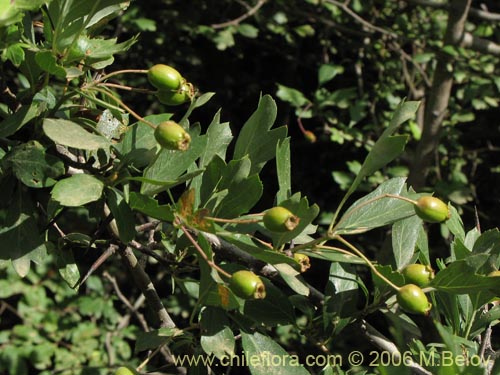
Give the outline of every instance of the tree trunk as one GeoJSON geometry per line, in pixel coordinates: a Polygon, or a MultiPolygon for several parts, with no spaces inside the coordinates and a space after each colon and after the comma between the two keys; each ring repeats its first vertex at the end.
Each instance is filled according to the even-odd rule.
{"type": "MultiPolygon", "coordinates": [[[[454,60],[452,56],[444,52],[439,52],[437,56],[437,63],[431,88],[426,100],[426,104],[424,116],[424,121],[421,138],[417,146],[410,172],[409,180],[409,184],[418,189],[425,185],[426,179],[437,151],[439,145],[442,125],[442,121],[447,114],[447,109],[450,95],[453,83],[453,64],[454,60]]],[[[449,13],[447,27],[444,38],[444,45],[459,46],[463,38],[464,32],[464,27],[471,4],[471,0],[454,0],[454,6],[450,8],[449,13]]]]}

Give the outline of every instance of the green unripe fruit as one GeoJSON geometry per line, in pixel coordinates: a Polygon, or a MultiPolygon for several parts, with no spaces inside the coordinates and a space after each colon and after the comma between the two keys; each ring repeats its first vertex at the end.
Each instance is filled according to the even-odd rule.
{"type": "Polygon", "coordinates": [[[430,196],[423,196],[418,199],[416,204],[414,207],[416,214],[423,220],[427,222],[433,223],[437,223],[445,221],[449,219],[450,215],[448,206],[444,202],[437,198],[430,196]]]}
{"type": "Polygon", "coordinates": [[[266,291],[265,286],[261,280],[257,275],[250,271],[246,270],[241,270],[234,273],[230,279],[229,286],[233,293],[239,297],[243,299],[264,299],[266,296],[266,291]]]}
{"type": "Polygon", "coordinates": [[[434,272],[431,267],[425,265],[419,264],[410,264],[405,267],[402,271],[404,277],[407,284],[414,284],[420,287],[426,287],[434,277],[434,272]]]}
{"type": "Polygon", "coordinates": [[[134,375],[138,374],[136,372],[132,370],[127,367],[121,366],[123,367],[120,367],[116,370],[114,375],[134,375]]]}
{"type": "Polygon", "coordinates": [[[160,90],[178,90],[183,82],[184,81],[181,75],[177,70],[170,66],[162,64],[158,64],[153,66],[149,69],[147,74],[149,82],[155,87],[160,90]]]}
{"type": "Polygon", "coordinates": [[[189,147],[191,139],[190,135],[178,124],[173,121],[166,121],[159,124],[154,131],[154,135],[156,140],[160,145],[163,148],[171,150],[175,150],[186,151],[189,147]]]}
{"type": "Polygon", "coordinates": [[[284,232],[291,231],[296,228],[300,221],[300,219],[284,207],[276,206],[266,211],[263,217],[263,221],[266,228],[271,231],[276,232],[284,232]]]}
{"type": "Polygon", "coordinates": [[[163,104],[173,106],[180,105],[190,101],[193,96],[193,88],[191,84],[187,83],[183,83],[180,88],[181,89],[175,90],[161,90],[156,93],[158,100],[163,104]]]}
{"type": "Polygon", "coordinates": [[[302,273],[306,271],[311,267],[310,260],[310,259],[307,255],[299,253],[294,253],[293,258],[299,263],[300,267],[300,272],[302,273]]]}
{"type": "Polygon", "coordinates": [[[400,307],[404,310],[410,313],[424,315],[428,315],[429,312],[432,306],[428,300],[425,294],[420,287],[414,284],[407,284],[400,288],[397,295],[397,301],[400,307]]]}

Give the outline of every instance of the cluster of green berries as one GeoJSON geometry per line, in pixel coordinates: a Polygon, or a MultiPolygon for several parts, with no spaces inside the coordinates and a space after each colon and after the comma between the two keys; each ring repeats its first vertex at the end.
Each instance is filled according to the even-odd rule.
{"type": "MultiPolygon", "coordinates": [[[[431,267],[420,264],[409,264],[402,271],[405,281],[405,285],[400,288],[397,293],[397,301],[400,307],[407,312],[415,314],[428,315],[432,305],[428,300],[422,289],[427,286],[434,277],[434,272],[431,267]]],[[[414,208],[416,215],[424,221],[431,223],[440,223],[450,219],[450,213],[448,205],[438,198],[430,196],[422,196],[414,203],[414,208]]]]}
{"type": "Polygon", "coordinates": [[[193,85],[186,80],[176,69],[170,66],[162,64],[157,64],[148,69],[148,81],[157,89],[156,96],[161,103],[172,106],[179,105],[191,101],[194,95],[193,85]]]}
{"type": "MultiPolygon", "coordinates": [[[[157,89],[156,96],[161,103],[168,105],[179,105],[191,101],[194,95],[193,85],[185,80],[178,71],[170,66],[162,64],[156,64],[149,69],[147,74],[149,82],[157,89]]],[[[181,126],[173,121],[164,121],[157,126],[154,133],[155,138],[162,148],[172,150],[186,151],[189,147],[191,140],[189,133],[181,126]]]]}

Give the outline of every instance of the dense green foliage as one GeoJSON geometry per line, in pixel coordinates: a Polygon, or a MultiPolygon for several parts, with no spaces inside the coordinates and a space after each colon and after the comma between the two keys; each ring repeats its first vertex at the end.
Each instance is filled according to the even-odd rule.
{"type": "Polygon", "coordinates": [[[500,235],[495,218],[499,200],[490,191],[498,180],[499,164],[492,162],[500,134],[493,112],[500,101],[499,27],[487,17],[498,17],[498,4],[463,1],[422,5],[420,1],[335,1],[175,2],[170,0],[141,2],[57,0],[0,0],[0,190],[0,374],[110,375],[115,373],[194,374],[439,374],[493,375],[498,373],[498,332],[493,331],[500,318],[500,277],[493,277],[500,267],[500,235]],[[443,86],[433,84],[440,80],[451,85],[445,109],[435,127],[439,134],[429,141],[428,108],[435,108],[443,86]],[[443,199],[436,214],[418,206],[431,193],[443,199]],[[448,30],[460,30],[461,13],[469,17],[456,44],[448,30]],[[429,146],[434,157],[429,165],[429,146]],[[149,69],[163,63],[160,71],[149,69]]]}

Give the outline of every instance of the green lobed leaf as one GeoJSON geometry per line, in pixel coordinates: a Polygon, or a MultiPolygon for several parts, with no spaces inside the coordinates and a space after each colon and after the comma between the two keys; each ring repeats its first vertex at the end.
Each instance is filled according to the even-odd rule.
{"type": "Polygon", "coordinates": [[[392,246],[396,267],[399,271],[400,270],[409,264],[414,254],[417,241],[422,225],[422,220],[417,216],[415,215],[408,218],[397,221],[393,224],[391,236],[392,238],[392,246]]]}
{"type": "Polygon", "coordinates": [[[252,375],[309,375],[309,373],[299,362],[297,355],[293,356],[289,354],[273,339],[259,332],[249,333],[242,331],[241,334],[243,348],[247,363],[252,375]],[[278,364],[275,362],[279,360],[278,364]]]}
{"type": "Polygon", "coordinates": [[[135,225],[135,217],[130,207],[120,192],[114,188],[109,188],[106,192],[106,200],[117,226],[118,231],[118,235],[121,241],[127,243],[134,239],[136,234],[135,225]]]}
{"type": "Polygon", "coordinates": [[[223,198],[217,208],[216,213],[218,217],[227,218],[234,218],[246,213],[258,202],[263,192],[263,186],[258,175],[253,175],[251,176],[231,185],[227,195],[223,198]]]}
{"type": "Polygon", "coordinates": [[[276,158],[277,175],[279,188],[278,192],[276,196],[276,202],[278,205],[283,201],[290,198],[292,189],[291,186],[291,166],[290,143],[290,139],[289,137],[277,143],[276,158]]]}
{"type": "Polygon", "coordinates": [[[97,200],[101,197],[104,187],[104,183],[100,180],[90,175],[84,174],[76,174],[68,178],[61,180],[54,185],[51,192],[52,199],[60,203],[61,205],[69,207],[78,207],[97,200]]]}
{"type": "Polygon", "coordinates": [[[45,152],[45,148],[37,141],[31,141],[31,142],[20,145],[12,149],[7,158],[8,163],[10,164],[16,177],[28,187],[38,188],[49,187],[56,183],[55,179],[65,173],[65,167],[63,162],[56,157],[45,152]]]}
{"type": "Polygon", "coordinates": [[[386,194],[408,196],[405,185],[406,179],[401,177],[397,177],[386,181],[369,194],[358,200],[353,204],[349,208],[336,225],[335,230],[337,233],[348,234],[362,233],[372,229],[390,224],[402,219],[415,215],[415,212],[412,204],[396,198],[388,197],[383,196],[386,194]]]}
{"type": "Polygon", "coordinates": [[[229,123],[220,123],[220,109],[214,117],[207,130],[206,135],[208,139],[207,146],[204,150],[200,158],[199,167],[205,167],[213,158],[216,155],[223,159],[225,158],[227,149],[233,138],[229,123]]]}
{"type": "Polygon", "coordinates": [[[364,178],[372,174],[389,163],[403,151],[407,138],[406,136],[391,136],[402,123],[414,117],[420,103],[413,101],[403,102],[396,108],[389,125],[374,145],[369,153],[366,157],[359,171],[342,201],[337,210],[338,213],[348,198],[360,185],[364,178]]]}
{"type": "Polygon", "coordinates": [[[439,271],[431,282],[429,286],[436,288],[439,291],[455,294],[468,294],[473,295],[477,293],[488,291],[492,291],[494,295],[496,291],[500,291],[500,278],[490,277],[479,275],[475,272],[475,267],[471,266],[467,260],[461,260],[452,263],[444,269],[439,271]]]}
{"type": "Polygon", "coordinates": [[[106,138],[99,135],[90,133],[79,125],[71,121],[62,119],[56,119],[46,118],[43,122],[43,130],[48,137],[56,143],[73,148],[85,150],[109,149],[110,143],[106,138]]]}
{"type": "Polygon", "coordinates": [[[226,218],[234,218],[246,213],[257,203],[261,196],[263,191],[263,187],[258,175],[249,175],[251,168],[251,162],[248,157],[238,160],[232,160],[226,165],[224,161],[219,157],[213,159],[207,168],[207,172],[202,181],[201,202],[203,205],[207,199],[215,198],[208,207],[217,217],[226,218]],[[223,196],[216,193],[224,192],[223,196]]]}
{"type": "Polygon", "coordinates": [[[277,110],[276,103],[269,95],[265,95],[259,101],[258,107],[243,126],[236,141],[233,159],[237,160],[248,156],[252,164],[250,175],[257,173],[262,169],[266,162],[275,157],[275,152],[278,141],[285,138],[287,133],[287,127],[282,127],[270,130],[276,120],[277,110]]]}

